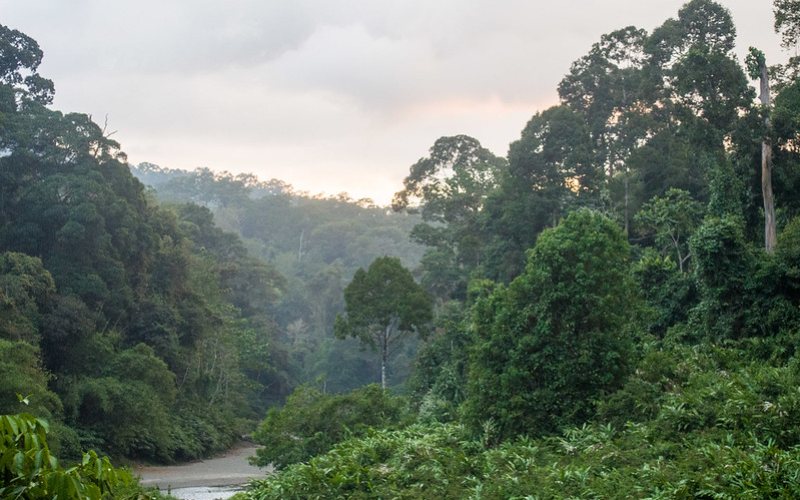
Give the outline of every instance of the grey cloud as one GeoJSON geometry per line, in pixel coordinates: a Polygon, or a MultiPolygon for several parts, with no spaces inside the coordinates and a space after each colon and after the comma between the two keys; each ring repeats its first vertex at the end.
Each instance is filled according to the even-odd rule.
{"type": "MultiPolygon", "coordinates": [[[[555,87],[574,60],[586,53],[601,34],[631,24],[650,30],[678,11],[684,0],[289,0],[0,0],[0,23],[22,30],[39,41],[46,54],[41,73],[56,80],[56,107],[110,116],[111,126],[134,161],[147,160],[189,168],[199,165],[236,170],[256,170],[259,166],[280,165],[293,170],[294,182],[305,173],[319,185],[340,183],[345,165],[363,171],[373,169],[400,182],[407,169],[440,135],[470,133],[502,155],[532,114],[556,101],[555,87]]],[[[740,50],[754,44],[766,50],[771,62],[780,58],[776,38],[771,32],[770,1],[722,0],[732,10],[738,29],[740,50]]]]}

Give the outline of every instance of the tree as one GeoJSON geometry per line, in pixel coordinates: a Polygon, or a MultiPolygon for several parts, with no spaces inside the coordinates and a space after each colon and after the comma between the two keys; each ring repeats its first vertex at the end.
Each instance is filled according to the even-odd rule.
{"type": "Polygon", "coordinates": [[[769,75],[764,53],[752,47],[750,47],[746,62],[749,75],[752,79],[758,79],[760,83],[760,98],[763,116],[764,135],[762,141],[761,168],[761,180],[764,214],[764,225],[765,249],[769,254],[773,251],[777,241],[776,225],[772,179],[772,152],[770,108],[771,104],[769,75]]]}
{"type": "Polygon", "coordinates": [[[694,258],[694,272],[697,280],[700,302],[692,311],[690,317],[690,325],[697,331],[703,333],[708,340],[718,341],[728,338],[741,338],[747,335],[747,317],[753,315],[749,283],[757,278],[755,270],[757,262],[744,236],[741,221],[733,217],[708,217],[691,238],[690,244],[694,258]]]}
{"type": "Polygon", "coordinates": [[[685,273],[685,264],[691,256],[688,246],[689,237],[700,223],[703,213],[703,208],[702,204],[693,199],[687,191],[673,188],[666,192],[663,197],[655,197],[649,202],[644,205],[636,217],[636,221],[646,230],[654,233],[656,244],[665,249],[673,250],[679,270],[685,273]]]}
{"type": "Polygon", "coordinates": [[[396,343],[407,333],[414,332],[420,335],[425,335],[425,330],[433,315],[431,298],[414,280],[410,272],[401,265],[399,258],[381,257],[374,260],[367,270],[359,269],[351,282],[344,290],[345,304],[345,314],[337,316],[335,323],[335,334],[340,338],[351,336],[380,349],[381,363],[381,387],[386,388],[386,367],[390,346],[396,343]]]}
{"type": "Polygon", "coordinates": [[[539,237],[537,244],[530,252],[526,270],[507,287],[499,287],[486,298],[478,301],[473,309],[474,346],[471,356],[466,412],[467,420],[476,428],[487,425],[496,431],[499,438],[508,438],[520,434],[550,433],[565,425],[580,424],[591,416],[595,400],[605,392],[619,388],[629,368],[632,340],[628,334],[637,302],[628,264],[630,248],[620,228],[609,219],[594,211],[585,209],[570,213],[557,228],[545,230],[539,237]]]}
{"type": "Polygon", "coordinates": [[[558,89],[560,98],[564,104],[584,115],[592,141],[592,155],[595,163],[603,166],[595,182],[599,187],[601,174],[605,173],[607,188],[614,204],[622,206],[625,231],[629,229],[631,197],[631,170],[627,160],[644,139],[653,126],[653,118],[647,114],[645,62],[644,46],[647,39],[647,32],[630,26],[602,36],[599,43],[594,43],[589,53],[573,63],[568,74],[560,83],[558,89]],[[620,180],[622,184],[622,201],[617,200],[618,190],[616,185],[620,180]]]}
{"type": "Polygon", "coordinates": [[[42,61],[43,53],[36,41],[19,31],[0,25],[0,85],[12,90],[15,101],[31,99],[43,105],[51,103],[54,91],[53,82],[40,76],[36,71],[42,61]]]}
{"type": "Polygon", "coordinates": [[[533,246],[543,228],[556,226],[562,215],[576,206],[596,206],[603,170],[592,163],[590,135],[583,116],[565,105],[552,107],[533,116],[523,130],[519,139],[510,145],[508,157],[509,165],[507,174],[502,177],[500,185],[488,199],[482,217],[487,239],[484,269],[486,278],[507,282],[522,272],[525,251],[533,246]]]}
{"type": "Polygon", "coordinates": [[[55,292],[55,284],[51,275],[44,267],[40,259],[16,252],[0,253],[0,338],[15,340],[24,340],[35,345],[39,342],[39,325],[41,318],[41,314],[49,304],[55,292]]]}
{"type": "Polygon", "coordinates": [[[423,222],[415,226],[411,235],[413,240],[430,247],[422,264],[424,274],[422,281],[428,289],[442,299],[462,295],[466,287],[467,275],[484,261],[485,243],[481,237],[482,212],[489,196],[496,188],[507,168],[506,160],[496,156],[473,138],[465,135],[439,138],[430,150],[429,156],[421,159],[411,166],[409,174],[404,180],[404,189],[394,194],[393,210],[421,211],[423,222]]]}
{"type": "Polygon", "coordinates": [[[789,48],[795,45],[800,37],[800,0],[774,0],[773,5],[773,10],[775,18],[774,25],[775,32],[780,34],[782,38],[782,47],[789,48]]]}

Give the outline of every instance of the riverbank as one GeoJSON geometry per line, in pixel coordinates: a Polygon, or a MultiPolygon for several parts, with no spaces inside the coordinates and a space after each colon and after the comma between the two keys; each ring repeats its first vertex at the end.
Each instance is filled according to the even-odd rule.
{"type": "Polygon", "coordinates": [[[140,466],[134,467],[134,472],[141,477],[140,483],[145,486],[155,487],[163,491],[198,489],[205,487],[220,487],[241,486],[253,479],[262,477],[272,472],[271,466],[262,468],[250,465],[247,459],[255,454],[256,447],[249,443],[242,443],[216,457],[180,465],[164,466],[140,466]]]}

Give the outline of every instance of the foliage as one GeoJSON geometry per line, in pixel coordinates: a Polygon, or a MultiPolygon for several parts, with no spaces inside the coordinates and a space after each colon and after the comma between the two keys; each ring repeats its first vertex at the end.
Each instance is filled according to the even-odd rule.
{"type": "Polygon", "coordinates": [[[403,400],[388,394],[376,385],[369,385],[346,394],[338,395],[327,395],[307,386],[300,386],[291,394],[282,408],[271,408],[255,433],[254,440],[263,446],[257,450],[254,463],[261,466],[272,465],[279,469],[298,462],[303,462],[312,457],[326,452],[345,438],[364,435],[371,429],[393,427],[401,422],[403,414],[403,400]]]}
{"type": "MultiPolygon", "coordinates": [[[[800,295],[798,291],[798,144],[800,93],[790,72],[797,72],[797,57],[784,68],[769,68],[778,78],[772,133],[775,195],[780,232],[774,256],[757,250],[761,212],[759,166],[764,122],[746,74],[734,56],[735,26],[727,8],[711,0],[691,0],[652,32],[629,26],[605,35],[574,63],[558,88],[562,104],[534,116],[509,151],[507,168],[481,194],[480,210],[469,218],[470,231],[460,235],[461,221],[442,217],[414,234],[430,248],[423,261],[423,279],[441,298],[458,299],[459,305],[440,301],[435,333],[420,352],[413,388],[421,426],[378,432],[342,442],[327,453],[253,485],[246,498],[629,498],[791,498],[800,494],[796,471],[800,454],[797,348],[800,295]],[[462,247],[482,259],[479,265],[456,267],[462,247]],[[602,210],[609,218],[575,209],[586,206],[602,210]],[[522,270],[523,255],[530,247],[527,267],[522,270]],[[625,237],[639,245],[632,253],[625,237]],[[637,260],[629,270],[629,253],[637,260]],[[413,460],[424,449],[425,460],[413,460]],[[437,420],[458,422],[443,426],[437,420]]],[[[414,168],[407,181],[437,207],[447,206],[451,178],[432,167],[417,179],[414,168]]],[[[796,44],[798,2],[775,0],[776,28],[787,47],[796,44]]],[[[755,49],[746,62],[751,73],[765,61],[755,49]]],[[[434,154],[415,165],[418,169],[439,165],[434,154]]]]}
{"type": "Polygon", "coordinates": [[[782,40],[782,45],[787,48],[795,46],[800,38],[800,3],[796,0],[773,0],[775,18],[774,25],[775,32],[781,34],[782,40]]]}
{"type": "Polygon", "coordinates": [[[562,426],[586,421],[592,415],[594,399],[619,387],[630,366],[632,314],[638,307],[628,265],[630,249],[620,230],[613,222],[599,214],[586,209],[571,213],[557,228],[543,232],[530,254],[526,271],[507,288],[501,287],[486,299],[478,301],[473,311],[475,337],[469,372],[469,381],[466,408],[468,421],[476,430],[489,421],[500,439],[522,434],[536,435],[553,432],[562,426]]]}
{"type": "Polygon", "coordinates": [[[4,498],[31,499],[76,498],[95,500],[104,499],[141,499],[160,498],[159,494],[149,494],[142,491],[128,471],[114,468],[107,457],[100,457],[93,451],[84,453],[80,461],[74,466],[64,469],[50,452],[47,441],[48,426],[47,422],[27,414],[0,415],[0,495],[4,498]]]}
{"type": "Polygon", "coordinates": [[[355,274],[352,281],[344,290],[346,309],[345,315],[337,316],[334,329],[337,336],[341,338],[352,336],[380,350],[381,360],[381,386],[386,388],[386,363],[388,359],[388,351],[405,333],[412,332],[425,337],[428,324],[432,319],[433,310],[430,297],[414,280],[410,272],[403,266],[398,258],[382,257],[374,260],[367,270],[359,269],[355,274]]]}
{"type": "Polygon", "coordinates": [[[744,293],[747,277],[752,274],[753,262],[751,252],[744,238],[740,222],[732,217],[712,218],[706,220],[698,229],[692,238],[690,244],[694,257],[695,269],[700,297],[700,303],[692,312],[694,322],[706,338],[718,340],[728,338],[738,338],[746,334],[745,327],[746,299],[744,293]]]}
{"type": "Polygon", "coordinates": [[[678,189],[670,189],[661,197],[656,197],[643,205],[640,211],[635,217],[636,221],[644,231],[651,232],[654,236],[655,242],[663,254],[671,253],[681,272],[687,267],[686,263],[691,257],[688,247],[688,240],[699,224],[703,213],[703,208],[700,203],[692,199],[688,192],[678,189]]]}
{"type": "Polygon", "coordinates": [[[0,25],[0,52],[2,56],[0,63],[0,84],[13,90],[16,98],[22,101],[30,99],[42,104],[49,104],[52,100],[54,90],[52,81],[45,79],[36,72],[43,58],[43,53],[36,41],[19,31],[0,25]]]}
{"type": "MultiPolygon", "coordinates": [[[[279,180],[261,181],[247,174],[214,173],[207,169],[199,169],[192,172],[165,168],[150,164],[130,167],[135,176],[155,188],[155,196],[168,203],[199,203],[203,208],[177,208],[185,222],[183,228],[199,235],[198,250],[216,245],[232,235],[220,237],[218,228],[210,229],[211,221],[241,237],[241,248],[221,247],[228,253],[233,250],[235,255],[246,249],[248,254],[269,263],[266,272],[246,262],[229,264],[222,267],[226,284],[231,282],[234,302],[245,313],[255,308],[268,311],[271,317],[267,328],[250,329],[248,335],[256,335],[262,342],[259,349],[246,349],[239,363],[245,363],[247,375],[271,390],[259,393],[258,401],[278,405],[296,384],[319,381],[331,391],[347,391],[373,381],[381,361],[352,341],[334,341],[333,319],[344,310],[343,290],[358,268],[367,268],[374,259],[387,255],[398,256],[406,267],[413,268],[418,264],[424,248],[408,239],[411,228],[421,220],[418,215],[392,212],[367,200],[353,200],[345,194],[329,197],[301,192],[279,180]],[[265,281],[275,283],[274,293],[258,292],[265,281]],[[275,280],[276,270],[282,277],[275,280]],[[265,302],[260,297],[273,297],[265,302]],[[228,272],[242,270],[232,276],[228,272]],[[270,360],[265,367],[262,359],[270,360]]],[[[389,353],[393,385],[400,385],[407,376],[413,358],[415,341],[404,343],[404,349],[389,353]]]]}
{"type": "Polygon", "coordinates": [[[21,410],[18,395],[23,395],[32,402],[27,411],[41,417],[50,418],[60,416],[63,410],[61,400],[48,387],[49,377],[42,367],[37,348],[27,342],[19,341],[11,341],[0,339],[0,395],[0,413],[13,413],[21,410]]]}
{"type": "MultiPolygon", "coordinates": [[[[43,51],[25,34],[0,25],[0,405],[16,412],[16,394],[31,395],[34,415],[51,417],[63,451],[74,454],[87,445],[112,454],[165,461],[196,458],[228,445],[270,405],[281,400],[298,381],[316,381],[295,391],[282,409],[273,408],[258,431],[260,463],[274,462],[285,471],[252,486],[249,498],[517,498],[521,497],[762,498],[799,496],[800,409],[797,347],[800,336],[800,218],[800,90],[796,57],[785,68],[767,68],[778,82],[774,110],[760,109],[734,52],[735,30],[729,10],[712,0],[692,0],[651,32],[631,26],[604,35],[573,64],[558,88],[561,104],[533,115],[503,160],[467,136],[442,137],[410,170],[393,213],[366,200],[301,194],[277,180],[262,182],[249,174],[172,171],[142,164],[136,172],[158,185],[158,197],[179,205],[159,206],[132,175],[120,146],[86,115],[51,110],[53,83],[38,75],[43,51]],[[426,333],[430,323],[435,330],[422,345],[410,387],[419,424],[404,428],[403,403],[373,386],[345,395],[326,395],[374,379],[378,364],[392,364],[399,385],[412,361],[417,342],[389,345],[404,332],[426,333]],[[773,147],[779,240],[773,256],[756,249],[761,206],[758,166],[765,137],[773,147]],[[357,339],[334,340],[334,332],[381,346],[380,361],[362,350],[357,339]],[[763,128],[767,111],[775,128],[763,128]]],[[[111,470],[93,454],[71,470],[44,470],[46,451],[1,454],[30,487],[48,487],[29,474],[76,474],[86,480],[65,487],[105,489],[83,466],[111,470]]],[[[775,0],[776,27],[786,47],[797,41],[797,1],[775,0]]],[[[762,53],[752,51],[747,70],[766,65],[762,53]]]]}
{"type": "Polygon", "coordinates": [[[395,211],[405,210],[421,212],[423,222],[415,226],[411,234],[411,238],[429,247],[422,261],[423,282],[431,292],[444,300],[452,296],[463,297],[467,277],[483,260],[484,246],[481,241],[481,213],[491,192],[496,188],[507,168],[507,162],[493,154],[472,137],[461,135],[452,137],[442,137],[431,147],[429,156],[421,159],[410,167],[409,175],[404,179],[404,189],[395,194],[392,205],[395,211]]]}
{"type": "Polygon", "coordinates": [[[687,320],[689,310],[697,303],[697,287],[693,276],[679,270],[673,259],[669,256],[663,257],[651,248],[647,248],[633,267],[633,275],[643,298],[650,309],[650,313],[646,321],[651,333],[663,338],[669,328],[687,320]]]}
{"type": "Polygon", "coordinates": [[[352,438],[337,445],[326,454],[313,458],[306,464],[296,464],[275,476],[252,483],[250,489],[242,497],[249,500],[300,498],[461,498],[464,489],[461,483],[470,481],[476,470],[470,462],[470,456],[479,445],[466,441],[463,427],[436,424],[432,426],[414,426],[399,430],[373,431],[360,438],[352,438]]]}
{"type": "Polygon", "coordinates": [[[361,269],[356,273],[352,281],[345,290],[345,299],[347,316],[341,319],[341,336],[348,334],[361,338],[365,342],[373,342],[373,329],[381,330],[392,323],[396,323],[395,328],[402,330],[421,330],[431,317],[431,309],[430,302],[424,291],[416,285],[410,272],[404,268],[397,258],[383,257],[375,260],[366,271],[361,269]]]}
{"type": "Polygon", "coordinates": [[[270,400],[280,399],[287,391],[276,370],[264,365],[278,358],[273,315],[284,281],[272,267],[250,257],[240,238],[217,228],[209,211],[198,207],[161,208],[148,198],[142,185],[133,177],[119,144],[86,114],[57,112],[44,106],[52,101],[53,84],[36,73],[44,55],[36,42],[22,33],[0,25],[0,340],[0,405],[8,411],[16,411],[15,393],[33,396],[33,413],[53,419],[66,448],[74,452],[80,442],[112,454],[168,462],[180,455],[191,459],[225,447],[240,431],[233,422],[257,418],[270,400]],[[183,408],[193,408],[184,418],[204,424],[180,430],[173,415],[183,408]],[[256,364],[250,354],[261,356],[256,364]]]}
{"type": "Polygon", "coordinates": [[[778,367],[751,358],[745,346],[714,347],[708,344],[692,347],[652,342],[627,383],[601,406],[600,417],[613,423],[594,423],[568,428],[558,435],[535,439],[519,438],[490,449],[472,439],[466,428],[452,424],[415,425],[401,430],[378,431],[342,442],[327,453],[252,484],[242,499],[292,498],[525,498],[535,493],[536,498],[791,498],[800,492],[800,483],[794,472],[800,463],[800,435],[796,432],[800,409],[797,361],[778,367]]]}
{"type": "Polygon", "coordinates": [[[501,179],[497,190],[489,196],[486,204],[484,225],[488,231],[485,270],[486,277],[506,281],[521,273],[526,249],[533,246],[542,229],[555,226],[563,214],[577,206],[596,206],[598,186],[595,181],[599,175],[592,163],[588,130],[580,114],[566,106],[557,106],[536,114],[523,129],[520,139],[510,144],[508,172],[501,179]]]}
{"type": "Polygon", "coordinates": [[[34,344],[38,342],[38,334],[41,318],[40,310],[44,309],[49,303],[55,291],[55,284],[51,275],[44,267],[40,259],[15,252],[6,252],[0,255],[0,337],[15,340],[23,340],[34,344]]]}
{"type": "Polygon", "coordinates": [[[455,421],[458,414],[457,408],[464,401],[467,376],[468,352],[471,341],[469,330],[469,309],[456,302],[448,302],[438,309],[432,334],[420,348],[416,359],[414,374],[409,383],[415,401],[419,406],[418,420],[423,421],[455,421]]]}

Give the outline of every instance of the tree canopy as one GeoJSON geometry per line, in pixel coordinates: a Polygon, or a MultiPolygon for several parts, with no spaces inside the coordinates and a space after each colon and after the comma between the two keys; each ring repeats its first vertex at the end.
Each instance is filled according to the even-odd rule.
{"type": "Polygon", "coordinates": [[[336,316],[335,333],[340,337],[352,336],[380,350],[381,362],[381,386],[386,389],[388,351],[401,337],[410,332],[425,336],[427,325],[432,319],[433,312],[431,298],[414,280],[410,272],[402,266],[398,258],[380,257],[371,263],[367,270],[359,269],[344,292],[346,308],[344,315],[336,316]]]}

